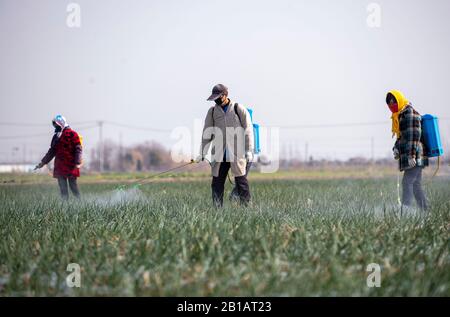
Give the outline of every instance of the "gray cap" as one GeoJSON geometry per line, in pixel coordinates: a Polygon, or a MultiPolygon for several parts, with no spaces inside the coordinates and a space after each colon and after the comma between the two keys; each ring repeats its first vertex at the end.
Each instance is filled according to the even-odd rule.
{"type": "Polygon", "coordinates": [[[214,100],[216,99],[222,95],[228,95],[228,88],[225,86],[221,84],[218,84],[213,87],[211,96],[207,99],[209,101],[214,100]]]}

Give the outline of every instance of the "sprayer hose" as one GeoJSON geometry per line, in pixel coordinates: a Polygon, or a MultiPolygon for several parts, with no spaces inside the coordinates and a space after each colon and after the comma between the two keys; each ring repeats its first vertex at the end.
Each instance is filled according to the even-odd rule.
{"type": "Polygon", "coordinates": [[[182,165],[166,170],[159,173],[148,176],[141,180],[136,182],[136,185],[141,185],[145,183],[145,182],[149,180],[157,177],[171,172],[182,168],[195,163],[195,162],[196,161],[192,160],[188,163],[186,163],[182,165]]]}
{"type": "Polygon", "coordinates": [[[432,179],[436,176],[439,171],[440,167],[440,156],[438,156],[437,161],[437,167],[432,177],[432,179]]]}

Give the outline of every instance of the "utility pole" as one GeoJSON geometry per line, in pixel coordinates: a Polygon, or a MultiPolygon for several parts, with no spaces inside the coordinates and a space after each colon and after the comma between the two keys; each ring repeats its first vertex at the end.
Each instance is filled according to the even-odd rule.
{"type": "Polygon", "coordinates": [[[20,158],[17,158],[17,154],[19,151],[19,147],[14,147],[12,148],[13,164],[16,164],[20,162],[20,158]]]}
{"type": "Polygon", "coordinates": [[[305,144],[305,160],[304,158],[305,163],[308,163],[308,157],[309,153],[308,155],[309,145],[307,141],[305,144]]]}
{"type": "Polygon", "coordinates": [[[23,144],[23,150],[22,148],[23,152],[23,164],[27,163],[26,162],[26,144],[23,144]]]}
{"type": "Polygon", "coordinates": [[[289,156],[288,143],[286,140],[284,143],[284,157],[287,164],[288,159],[289,161],[289,156]]]}
{"type": "Polygon", "coordinates": [[[293,158],[294,158],[294,145],[293,141],[290,141],[289,144],[289,165],[291,166],[293,158]]]}
{"type": "Polygon", "coordinates": [[[122,136],[122,132],[120,132],[119,135],[119,162],[118,167],[121,173],[122,172],[123,172],[124,167],[123,162],[123,147],[122,136]]]}
{"type": "Polygon", "coordinates": [[[373,136],[371,139],[371,160],[373,164],[375,160],[374,148],[375,146],[374,147],[375,143],[374,138],[373,136]]]}
{"type": "Polygon", "coordinates": [[[99,163],[99,168],[100,172],[103,172],[103,168],[104,160],[103,156],[104,152],[103,145],[103,126],[104,122],[102,121],[98,121],[99,131],[99,143],[98,147],[99,147],[98,151],[99,163]]]}

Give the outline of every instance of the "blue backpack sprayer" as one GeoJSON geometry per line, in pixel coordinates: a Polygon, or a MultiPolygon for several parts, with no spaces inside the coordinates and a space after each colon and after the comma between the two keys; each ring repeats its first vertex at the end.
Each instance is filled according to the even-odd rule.
{"type": "Polygon", "coordinates": [[[260,146],[260,136],[259,132],[260,127],[259,124],[253,122],[253,111],[251,108],[247,108],[248,111],[250,115],[251,121],[253,126],[254,140],[254,154],[256,155],[260,154],[261,151],[260,146]]]}
{"type": "Polygon", "coordinates": [[[437,117],[429,114],[425,114],[427,115],[422,116],[422,137],[424,148],[424,152],[425,156],[430,157],[428,158],[437,157],[438,159],[436,172],[433,174],[433,178],[439,170],[440,166],[440,158],[444,153],[441,140],[439,129],[439,121],[437,117]]]}
{"type": "MultiPolygon", "coordinates": [[[[246,108],[250,115],[250,118],[253,126],[254,146],[253,154],[256,155],[260,154],[261,150],[260,145],[260,132],[259,128],[260,128],[259,124],[253,122],[253,109],[249,108],[246,108]]],[[[237,200],[239,196],[236,187],[234,187],[230,194],[230,199],[233,200],[237,200]]],[[[247,162],[246,171],[246,176],[247,176],[250,170],[252,163],[253,162],[247,162]]],[[[228,173],[228,179],[230,183],[234,186],[235,186],[230,177],[228,173]]],[[[236,114],[238,113],[236,107],[235,110],[236,114]]],[[[239,120],[241,121],[241,119],[239,116],[239,120]]]]}
{"type": "Polygon", "coordinates": [[[425,114],[427,115],[422,116],[422,122],[423,140],[425,148],[425,155],[429,157],[438,157],[438,158],[444,154],[440,136],[439,127],[439,121],[437,117],[429,114],[425,114]]]}

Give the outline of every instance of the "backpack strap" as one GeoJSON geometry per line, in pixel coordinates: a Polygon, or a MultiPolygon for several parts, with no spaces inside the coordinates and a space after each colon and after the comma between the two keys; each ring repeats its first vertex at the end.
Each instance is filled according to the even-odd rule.
{"type": "MultiPolygon", "coordinates": [[[[237,115],[241,126],[242,126],[242,122],[241,117],[239,114],[238,109],[238,103],[235,103],[234,106],[234,111],[236,115],[237,115]]],[[[215,126],[215,122],[214,117],[215,106],[214,106],[212,111],[212,115],[213,127],[215,126]]]]}
{"type": "Polygon", "coordinates": [[[238,112],[238,103],[235,103],[234,106],[234,111],[238,117],[241,127],[242,127],[242,121],[240,116],[238,112]]]}

